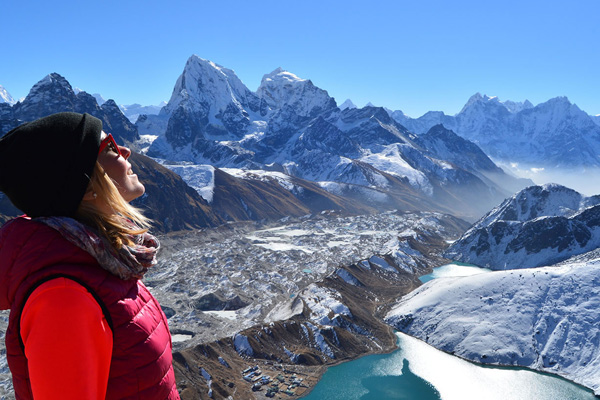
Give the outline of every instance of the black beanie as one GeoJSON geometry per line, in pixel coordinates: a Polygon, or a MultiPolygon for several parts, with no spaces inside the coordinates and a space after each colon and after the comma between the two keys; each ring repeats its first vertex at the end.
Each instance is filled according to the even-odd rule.
{"type": "Polygon", "coordinates": [[[0,138],[0,190],[6,194],[15,206],[31,217],[46,216],[73,216],[82,200],[87,188],[96,161],[101,140],[102,122],[91,115],[68,112],[64,112],[51,115],[19,126],[0,138]]]}

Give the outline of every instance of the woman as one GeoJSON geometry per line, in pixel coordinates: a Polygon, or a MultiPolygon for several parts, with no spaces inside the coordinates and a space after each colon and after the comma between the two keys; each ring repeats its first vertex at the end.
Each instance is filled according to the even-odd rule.
{"type": "Polygon", "coordinates": [[[6,338],[7,357],[17,399],[179,399],[172,366],[171,339],[166,318],[159,305],[140,280],[149,267],[154,265],[159,242],[147,232],[148,220],[127,202],[144,194],[145,189],[133,172],[127,159],[131,153],[129,149],[117,145],[111,135],[103,132],[101,121],[88,114],[58,113],[17,127],[0,139],[0,188],[25,215],[7,222],[0,230],[0,309],[11,309],[6,338]]]}

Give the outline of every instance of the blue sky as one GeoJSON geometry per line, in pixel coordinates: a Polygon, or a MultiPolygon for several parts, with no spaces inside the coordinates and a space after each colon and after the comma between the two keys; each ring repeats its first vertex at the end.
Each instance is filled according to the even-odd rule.
{"type": "Polygon", "coordinates": [[[3,35],[0,51],[0,83],[16,98],[24,97],[35,83],[51,72],[62,74],[73,86],[114,99],[120,104],[155,104],[168,99],[188,57],[194,54],[234,70],[240,79],[252,90],[256,90],[263,75],[281,67],[323,88],[340,103],[349,97],[360,107],[369,101],[417,117],[430,110],[440,110],[450,114],[458,113],[470,96],[477,92],[507,100],[522,101],[527,99],[536,104],[557,96],[566,96],[589,114],[600,114],[600,0],[554,1],[399,1],[362,1],[308,0],[298,1],[158,1],[108,0],[95,2],[65,1],[48,2],[0,0],[0,12],[3,35]]]}

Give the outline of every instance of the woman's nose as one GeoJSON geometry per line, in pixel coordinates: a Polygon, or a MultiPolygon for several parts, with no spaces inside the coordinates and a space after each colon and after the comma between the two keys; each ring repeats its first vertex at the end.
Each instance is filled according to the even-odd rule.
{"type": "Polygon", "coordinates": [[[122,156],[126,159],[128,159],[131,154],[131,150],[128,148],[124,146],[119,146],[119,150],[120,150],[122,156]]]}

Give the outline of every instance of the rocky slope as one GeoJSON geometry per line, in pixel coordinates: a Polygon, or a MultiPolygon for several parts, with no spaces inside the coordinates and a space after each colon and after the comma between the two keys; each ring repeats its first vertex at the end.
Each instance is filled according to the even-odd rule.
{"type": "MultiPolygon", "coordinates": [[[[454,218],[433,213],[386,213],[381,215],[349,217],[323,214],[317,217],[290,220],[281,225],[255,231],[238,224],[190,234],[170,234],[162,240],[166,252],[161,268],[150,273],[146,281],[166,309],[172,331],[177,339],[175,361],[179,385],[184,399],[226,398],[230,395],[243,398],[264,398],[268,384],[256,393],[251,391],[251,384],[243,380],[242,369],[258,364],[263,374],[275,379],[278,374],[303,378],[305,386],[312,386],[327,366],[367,353],[389,351],[394,347],[395,339],[390,329],[381,319],[399,293],[407,293],[420,284],[416,277],[442,262],[440,251],[465,228],[465,223],[454,218]]],[[[294,390],[300,395],[309,388],[300,386],[294,390]]]]}
{"type": "Polygon", "coordinates": [[[471,263],[496,270],[534,267],[552,264],[596,248],[600,245],[600,196],[587,197],[563,186],[552,184],[541,186],[532,186],[505,200],[502,204],[491,211],[473,226],[444,253],[446,257],[459,261],[471,263]]]}

